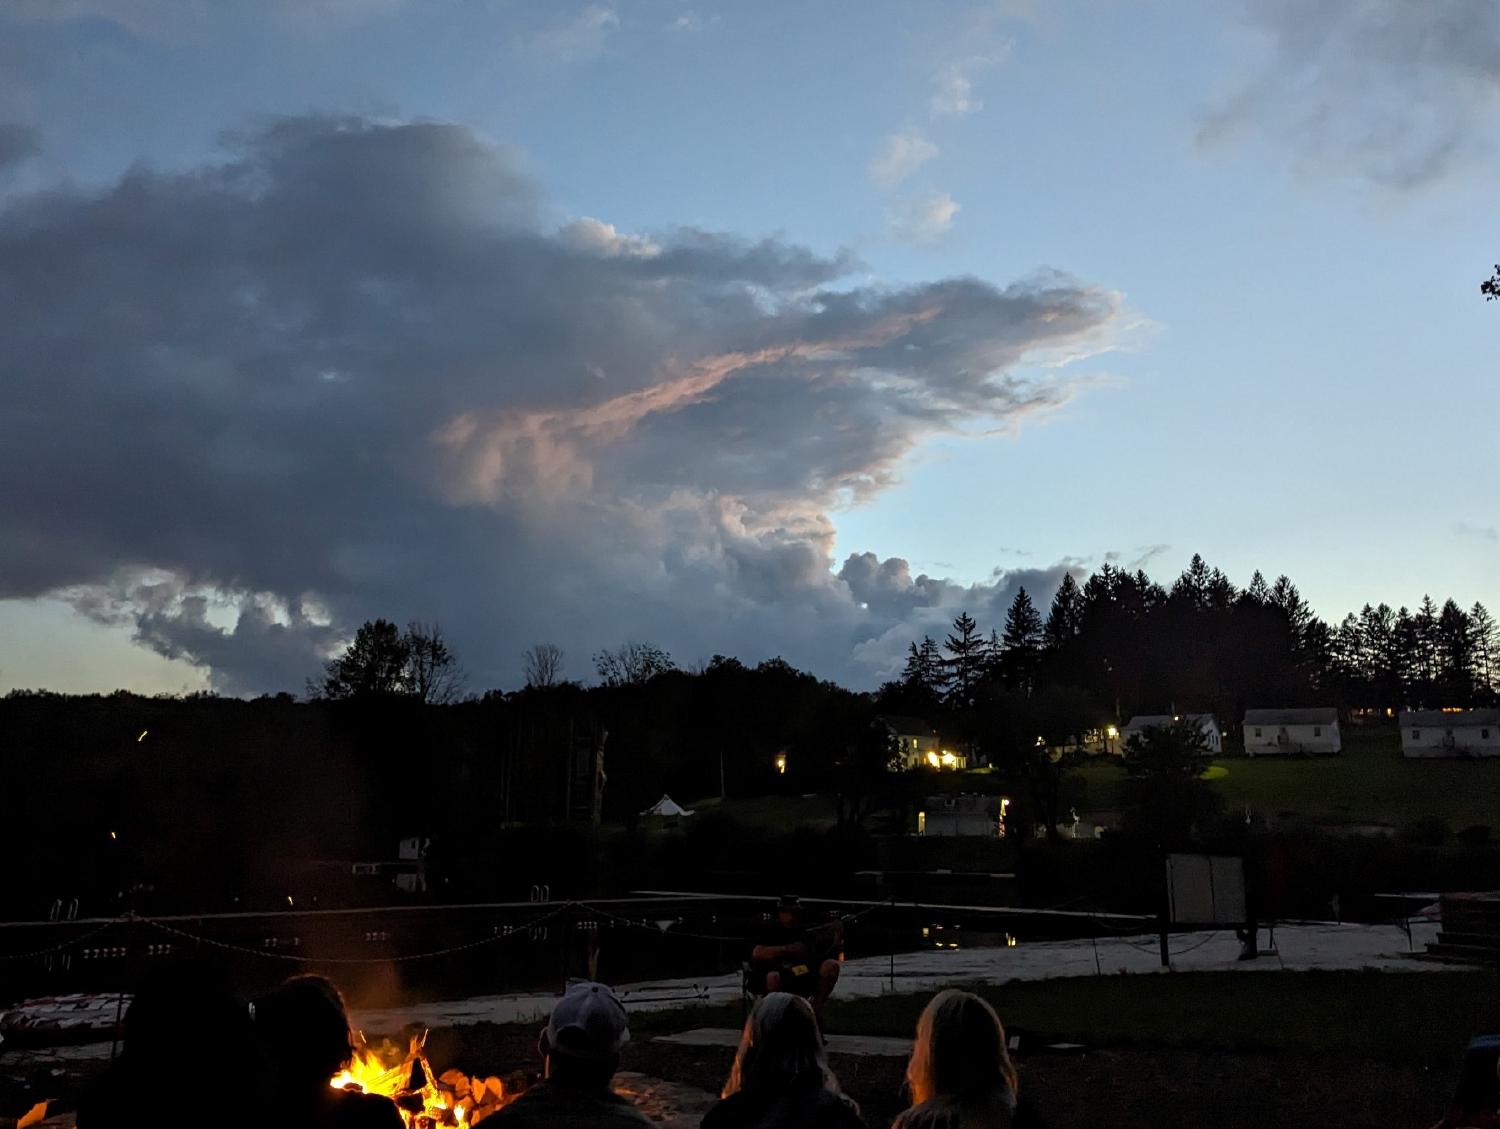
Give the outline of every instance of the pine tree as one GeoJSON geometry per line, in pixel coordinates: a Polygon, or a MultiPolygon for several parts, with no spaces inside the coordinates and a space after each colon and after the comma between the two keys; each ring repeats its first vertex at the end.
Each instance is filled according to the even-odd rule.
{"type": "Polygon", "coordinates": [[[962,612],[953,622],[953,632],[947,636],[944,647],[950,656],[946,663],[949,673],[948,694],[961,703],[967,703],[983,672],[985,640],[978,632],[977,623],[966,612],[962,612]]]}
{"type": "Polygon", "coordinates": [[[1301,596],[1297,588],[1286,575],[1280,575],[1270,592],[1269,603],[1280,611],[1285,618],[1291,647],[1294,652],[1302,652],[1306,643],[1305,633],[1312,620],[1311,609],[1301,596]]]}
{"type": "Polygon", "coordinates": [[[1481,698],[1493,701],[1500,689],[1500,628],[1482,603],[1476,602],[1469,612],[1473,641],[1477,690],[1481,698]]]}
{"type": "Polygon", "coordinates": [[[1438,614],[1436,626],[1437,680],[1447,705],[1467,705],[1472,703],[1477,679],[1473,629],[1469,616],[1449,597],[1438,614]]]}
{"type": "Polygon", "coordinates": [[[1430,596],[1425,594],[1414,619],[1417,677],[1424,686],[1425,692],[1430,695],[1431,689],[1437,680],[1439,663],[1438,608],[1430,596]]]}
{"type": "Polygon", "coordinates": [[[1012,685],[1030,688],[1044,640],[1044,627],[1040,614],[1023,586],[1017,592],[1008,610],[1001,642],[1003,653],[1002,663],[1007,681],[1012,685]]]}
{"type": "Polygon", "coordinates": [[[1253,574],[1251,582],[1246,591],[1247,597],[1261,604],[1266,604],[1270,602],[1270,590],[1263,574],[1260,570],[1256,570],[1253,574]]]}
{"type": "Polygon", "coordinates": [[[1083,602],[1083,594],[1071,573],[1065,573],[1061,583],[1052,601],[1044,630],[1044,645],[1051,650],[1059,650],[1077,637],[1081,629],[1083,602]]]}

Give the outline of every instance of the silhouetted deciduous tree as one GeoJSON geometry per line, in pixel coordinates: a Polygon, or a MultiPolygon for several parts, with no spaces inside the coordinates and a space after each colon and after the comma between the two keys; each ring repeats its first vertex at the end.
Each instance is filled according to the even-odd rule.
{"type": "Polygon", "coordinates": [[[1222,811],[1222,797],[1201,778],[1210,756],[1205,735],[1196,722],[1185,719],[1162,727],[1149,729],[1131,739],[1124,751],[1124,767],[1130,782],[1133,806],[1129,815],[1135,830],[1166,849],[1188,845],[1194,830],[1222,811]]]}
{"type": "Polygon", "coordinates": [[[361,624],[354,638],[341,654],[327,663],[322,683],[309,683],[310,695],[335,700],[399,695],[407,692],[407,678],[410,653],[408,642],[395,624],[382,618],[361,624]]]}
{"type": "Polygon", "coordinates": [[[408,626],[403,638],[407,653],[404,691],[425,704],[449,704],[457,699],[463,688],[465,676],[457,657],[444,638],[440,625],[436,623],[424,624],[413,620],[408,626]]]}
{"type": "Polygon", "coordinates": [[[670,655],[660,647],[651,643],[628,642],[614,650],[602,650],[594,656],[596,670],[602,683],[607,686],[623,686],[644,684],[658,675],[677,669],[670,655]]]}
{"type": "Polygon", "coordinates": [[[537,688],[546,688],[556,685],[562,678],[564,655],[562,648],[553,643],[538,643],[527,649],[523,654],[523,672],[527,686],[537,688]]]}

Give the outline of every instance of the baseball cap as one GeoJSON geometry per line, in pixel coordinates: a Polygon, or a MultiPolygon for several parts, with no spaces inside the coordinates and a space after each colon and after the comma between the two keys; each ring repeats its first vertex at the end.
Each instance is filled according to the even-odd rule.
{"type": "Polygon", "coordinates": [[[608,986],[594,982],[580,982],[569,987],[553,1009],[544,1033],[549,1052],[584,1059],[604,1059],[616,1054],[629,1039],[628,1023],[624,1007],[608,986]]]}

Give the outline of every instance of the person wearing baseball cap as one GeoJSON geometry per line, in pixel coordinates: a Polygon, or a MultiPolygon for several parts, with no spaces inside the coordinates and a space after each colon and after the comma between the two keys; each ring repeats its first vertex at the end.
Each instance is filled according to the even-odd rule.
{"type": "Polygon", "coordinates": [[[490,1118],[496,1129],[528,1129],[533,1126],[561,1129],[637,1129],[652,1123],[631,1104],[610,1087],[629,1033],[625,1009],[609,987],[592,981],[572,984],[554,1007],[538,1043],[544,1062],[544,1079],[490,1118]]]}

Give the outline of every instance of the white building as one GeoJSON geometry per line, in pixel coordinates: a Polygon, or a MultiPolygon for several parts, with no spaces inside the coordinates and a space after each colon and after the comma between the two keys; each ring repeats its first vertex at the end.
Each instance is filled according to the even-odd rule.
{"type": "Polygon", "coordinates": [[[1147,730],[1155,728],[1165,728],[1184,720],[1195,723],[1204,735],[1208,751],[1215,757],[1222,752],[1222,734],[1212,714],[1194,714],[1164,715],[1138,715],[1131,718],[1120,732],[1120,747],[1122,751],[1128,748],[1132,738],[1144,735],[1147,730]]]}
{"type": "Polygon", "coordinates": [[[916,718],[896,716],[883,716],[875,723],[883,727],[891,744],[891,767],[900,770],[927,768],[946,770],[965,769],[968,764],[967,754],[944,747],[937,732],[926,722],[916,718]]]}
{"type": "Polygon", "coordinates": [[[972,793],[930,797],[926,800],[924,808],[917,813],[917,835],[942,837],[969,836],[995,838],[1005,836],[1004,819],[1010,803],[1009,798],[972,793]]]}
{"type": "Polygon", "coordinates": [[[1485,756],[1500,756],[1500,710],[1489,708],[1453,711],[1439,710],[1403,711],[1400,715],[1402,749],[1404,757],[1485,756]]]}
{"type": "Polygon", "coordinates": [[[1308,708],[1304,709],[1263,709],[1247,710],[1244,717],[1243,740],[1246,755],[1335,754],[1341,752],[1341,737],[1337,710],[1333,708],[1308,708]]]}

